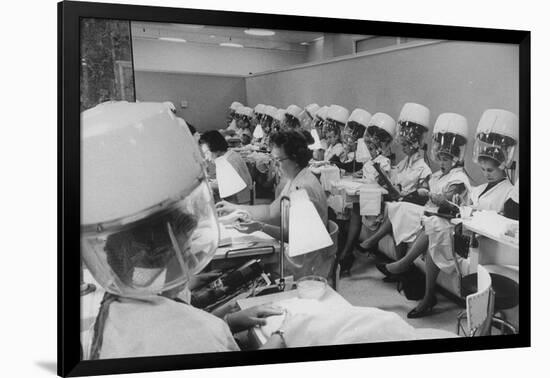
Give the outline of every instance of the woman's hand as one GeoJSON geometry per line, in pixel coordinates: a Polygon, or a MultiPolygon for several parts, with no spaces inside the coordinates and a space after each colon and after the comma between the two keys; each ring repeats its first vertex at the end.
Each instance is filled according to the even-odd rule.
{"type": "Polygon", "coordinates": [[[425,188],[418,188],[417,191],[420,196],[424,197],[428,197],[430,194],[429,190],[425,188]]]}
{"type": "Polygon", "coordinates": [[[267,323],[266,318],[271,316],[284,314],[284,310],[280,307],[269,304],[267,305],[261,305],[250,308],[229,314],[226,316],[226,320],[232,332],[238,332],[257,326],[262,326],[267,323]]]}
{"type": "Polygon", "coordinates": [[[438,206],[440,206],[446,203],[446,197],[442,194],[440,194],[430,193],[430,200],[435,204],[438,206]]]}
{"type": "Polygon", "coordinates": [[[263,223],[255,221],[250,221],[252,222],[240,223],[234,228],[243,233],[250,234],[254,232],[262,230],[264,225],[263,223]]]}
{"type": "Polygon", "coordinates": [[[247,222],[251,221],[251,215],[247,212],[243,210],[237,210],[233,212],[223,216],[219,216],[218,219],[219,222],[225,225],[231,225],[235,223],[236,222],[247,222]]]}
{"type": "Polygon", "coordinates": [[[215,205],[218,215],[219,216],[223,216],[233,212],[239,208],[236,205],[226,201],[222,200],[215,205]]]}
{"type": "Polygon", "coordinates": [[[342,157],[347,158],[347,155],[351,152],[351,148],[348,144],[344,144],[342,155],[342,157]]]}
{"type": "Polygon", "coordinates": [[[220,272],[216,272],[212,271],[214,272],[200,273],[192,276],[189,281],[188,286],[189,290],[194,290],[202,287],[221,276],[223,274],[220,272]]]}
{"type": "Polygon", "coordinates": [[[291,347],[295,345],[294,340],[302,338],[304,336],[300,331],[304,329],[304,323],[308,320],[308,316],[304,314],[294,314],[288,311],[285,311],[285,316],[282,324],[279,330],[282,331],[282,336],[274,333],[260,349],[276,349],[280,348],[291,347]]]}

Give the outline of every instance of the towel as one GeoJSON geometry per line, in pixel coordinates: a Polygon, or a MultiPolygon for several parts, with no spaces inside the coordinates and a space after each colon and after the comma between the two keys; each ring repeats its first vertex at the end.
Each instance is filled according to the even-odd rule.
{"type": "Polygon", "coordinates": [[[332,183],[337,181],[340,180],[340,171],[338,167],[332,166],[328,166],[320,169],[321,173],[320,181],[322,186],[325,191],[330,191],[332,187],[332,183]]]}
{"type": "Polygon", "coordinates": [[[366,185],[360,188],[360,215],[365,216],[374,216],[379,215],[381,210],[381,206],[382,194],[380,189],[370,187],[366,185]]]}

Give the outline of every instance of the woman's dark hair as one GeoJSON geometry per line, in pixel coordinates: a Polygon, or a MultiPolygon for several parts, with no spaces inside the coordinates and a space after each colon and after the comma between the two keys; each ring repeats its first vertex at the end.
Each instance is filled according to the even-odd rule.
{"type": "Polygon", "coordinates": [[[177,235],[189,238],[197,226],[198,222],[197,216],[187,213],[179,212],[175,214],[162,215],[135,222],[135,226],[131,229],[112,234],[108,237],[105,246],[107,261],[110,267],[124,283],[128,284],[132,282],[132,275],[135,267],[150,268],[163,268],[174,255],[173,247],[165,248],[160,247],[171,246],[171,242],[167,227],[168,222],[172,226],[173,230],[177,235]]]}
{"type": "Polygon", "coordinates": [[[228,144],[224,137],[223,137],[219,131],[215,130],[211,130],[206,132],[202,134],[199,140],[199,144],[206,144],[211,152],[220,153],[218,152],[225,153],[228,148],[228,144]]]}
{"type": "Polygon", "coordinates": [[[346,124],[351,132],[352,137],[356,140],[362,138],[365,132],[366,128],[365,126],[359,123],[354,121],[351,121],[346,124]]]}
{"type": "Polygon", "coordinates": [[[285,114],[285,116],[286,124],[287,124],[289,128],[295,129],[300,128],[301,124],[299,120],[295,117],[289,114],[285,114]]]}
{"type": "Polygon", "coordinates": [[[393,141],[393,137],[385,130],[375,125],[370,125],[366,130],[367,135],[368,135],[372,138],[374,137],[380,141],[381,143],[388,144],[392,142],[393,141]]]}
{"type": "Polygon", "coordinates": [[[443,154],[448,156],[452,159],[454,157],[459,157],[460,155],[460,146],[454,145],[450,147],[450,152],[449,149],[445,149],[444,151],[440,151],[439,154],[443,154]]]}
{"type": "Polygon", "coordinates": [[[240,120],[247,124],[242,128],[249,128],[249,130],[252,126],[251,120],[250,117],[246,116],[242,116],[244,117],[240,117],[240,120]]]}
{"type": "Polygon", "coordinates": [[[312,144],[314,141],[310,133],[304,130],[300,131],[292,130],[282,130],[284,131],[279,131],[273,134],[271,138],[271,144],[284,150],[289,159],[297,163],[300,168],[305,168],[308,164],[312,157],[312,152],[308,147],[308,145],[312,144]]]}
{"type": "Polygon", "coordinates": [[[498,160],[494,158],[489,156],[482,155],[478,157],[478,162],[480,163],[484,161],[486,162],[490,162],[497,168],[499,168],[501,164],[498,160]]]}
{"type": "Polygon", "coordinates": [[[330,122],[326,124],[325,134],[327,134],[330,132],[334,132],[338,140],[340,140],[342,131],[339,125],[335,122],[330,122]]]}
{"type": "Polygon", "coordinates": [[[308,130],[298,130],[304,137],[308,146],[314,143],[316,143],[315,142],[311,134],[308,130]]]}

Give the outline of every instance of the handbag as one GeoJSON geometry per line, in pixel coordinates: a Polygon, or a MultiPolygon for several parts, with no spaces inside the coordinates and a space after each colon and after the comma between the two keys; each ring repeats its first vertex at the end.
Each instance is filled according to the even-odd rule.
{"type": "Polygon", "coordinates": [[[455,231],[453,237],[453,244],[454,252],[458,255],[463,258],[467,258],[469,253],[469,248],[471,240],[469,236],[464,235],[462,232],[462,224],[460,224],[455,227],[455,231]]]}
{"type": "Polygon", "coordinates": [[[408,194],[402,198],[402,202],[408,202],[419,205],[419,206],[423,206],[427,203],[429,198],[427,196],[423,196],[419,195],[418,191],[415,191],[408,194]]]}
{"type": "Polygon", "coordinates": [[[399,275],[399,280],[397,284],[397,289],[399,293],[403,291],[407,299],[412,300],[419,300],[423,298],[425,294],[425,276],[418,268],[414,267],[404,273],[399,275]]]}

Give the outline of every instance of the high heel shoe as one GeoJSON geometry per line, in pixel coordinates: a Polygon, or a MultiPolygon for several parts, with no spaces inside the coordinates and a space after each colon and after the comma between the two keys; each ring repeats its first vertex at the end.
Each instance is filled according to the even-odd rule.
{"type": "Polygon", "coordinates": [[[396,274],[391,272],[386,268],[386,264],[376,264],[376,268],[382,273],[386,276],[383,280],[385,282],[398,282],[399,280],[399,274],[396,274]]]}
{"type": "Polygon", "coordinates": [[[343,277],[347,277],[351,275],[351,269],[353,265],[355,259],[354,255],[350,253],[340,260],[340,276],[343,277]]]}
{"type": "Polygon", "coordinates": [[[424,317],[432,314],[434,306],[437,304],[437,299],[434,295],[431,300],[429,302],[425,307],[424,309],[420,310],[419,311],[416,307],[407,314],[407,318],[411,319],[424,317]]]}

